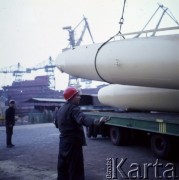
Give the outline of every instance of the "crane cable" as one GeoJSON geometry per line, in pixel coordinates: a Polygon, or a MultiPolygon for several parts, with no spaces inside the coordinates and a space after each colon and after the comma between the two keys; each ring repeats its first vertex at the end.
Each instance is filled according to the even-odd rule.
{"type": "Polygon", "coordinates": [[[119,23],[120,25],[120,29],[115,35],[111,37],[106,41],[103,43],[102,44],[97,50],[95,57],[95,59],[94,64],[97,75],[101,78],[101,80],[108,83],[111,83],[109,82],[102,77],[99,72],[97,68],[97,57],[99,52],[102,48],[102,47],[108,43],[112,39],[116,36],[120,34],[123,38],[124,40],[125,38],[122,34],[121,32],[122,26],[124,22],[124,18],[123,15],[124,17],[124,12],[125,8],[126,0],[124,0],[123,8],[121,18],[119,23]]]}
{"type": "MultiPolygon", "coordinates": [[[[124,18],[123,15],[124,17],[124,12],[125,8],[126,0],[124,0],[123,9],[121,17],[119,24],[120,24],[120,31],[121,33],[122,26],[124,22],[124,18]]],[[[125,39],[125,38],[124,37],[124,39],[125,39]]]]}

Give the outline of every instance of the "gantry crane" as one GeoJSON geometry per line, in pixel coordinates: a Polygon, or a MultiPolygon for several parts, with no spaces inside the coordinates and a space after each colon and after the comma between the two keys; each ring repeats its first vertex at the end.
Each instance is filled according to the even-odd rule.
{"type": "Polygon", "coordinates": [[[26,69],[20,65],[19,61],[17,64],[18,65],[13,65],[9,67],[2,68],[0,69],[0,73],[2,73],[6,74],[11,73],[14,77],[15,75],[15,82],[23,81],[22,80],[22,75],[25,73],[31,73],[31,70],[27,68],[28,69],[26,69]]]}
{"type": "Polygon", "coordinates": [[[0,73],[2,73],[6,74],[11,73],[14,77],[15,75],[15,80],[13,81],[18,82],[22,81],[22,78],[23,74],[27,73],[31,73],[33,71],[42,70],[43,68],[49,77],[50,85],[48,86],[52,89],[55,89],[55,79],[54,70],[56,66],[55,67],[55,63],[54,61],[51,57],[51,55],[48,60],[48,63],[47,61],[43,61],[43,62],[35,66],[36,67],[26,68],[22,67],[18,61],[18,64],[16,65],[4,68],[2,68],[0,69],[0,73]]]}
{"type": "Polygon", "coordinates": [[[55,90],[55,79],[54,70],[56,66],[55,67],[55,62],[51,57],[51,55],[48,60],[48,62],[45,61],[39,64],[32,68],[30,68],[31,71],[35,71],[44,69],[47,74],[49,78],[50,84],[49,88],[50,86],[50,88],[55,90]]]}

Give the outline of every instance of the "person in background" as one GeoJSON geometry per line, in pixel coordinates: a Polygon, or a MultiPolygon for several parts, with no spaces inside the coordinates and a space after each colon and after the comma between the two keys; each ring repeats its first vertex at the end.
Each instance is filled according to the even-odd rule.
{"type": "Polygon", "coordinates": [[[58,111],[57,117],[58,119],[58,126],[60,133],[59,151],[58,158],[57,172],[58,172],[57,180],[83,180],[85,179],[84,170],[83,153],[82,146],[86,145],[85,135],[84,133],[83,126],[90,126],[95,125],[97,126],[102,124],[106,122],[108,118],[102,117],[99,119],[93,119],[87,116],[81,111],[79,106],[80,100],[80,94],[79,90],[73,87],[68,87],[64,92],[64,97],[66,101],[66,102],[58,111]]]}
{"type": "Polygon", "coordinates": [[[57,117],[58,109],[60,108],[56,107],[55,106],[55,110],[53,114],[53,123],[54,123],[56,128],[58,128],[58,124],[57,117]]]}
{"type": "Polygon", "coordinates": [[[6,133],[6,142],[7,148],[11,148],[15,146],[16,145],[12,144],[13,127],[15,124],[15,102],[14,100],[10,100],[9,103],[9,107],[6,111],[5,113],[5,117],[6,133]]]}

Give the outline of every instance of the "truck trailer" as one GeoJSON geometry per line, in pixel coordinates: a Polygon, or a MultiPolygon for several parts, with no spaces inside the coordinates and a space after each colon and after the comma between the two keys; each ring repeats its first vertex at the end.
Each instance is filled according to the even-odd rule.
{"type": "Polygon", "coordinates": [[[178,49],[179,45],[179,35],[177,31],[179,26],[166,28],[156,29],[118,35],[123,37],[136,35],[134,37],[127,39],[126,38],[112,41],[110,39],[103,43],[94,44],[75,47],[58,55],[56,60],[56,64],[59,70],[75,77],[105,82],[108,86],[101,88],[98,92],[98,98],[101,104],[125,110],[135,110],[135,113],[129,112],[88,112],[87,115],[94,117],[106,116],[111,118],[102,128],[91,127],[87,129],[87,137],[96,137],[99,133],[103,136],[110,136],[112,142],[116,145],[122,145],[128,143],[137,133],[141,134],[140,139],[145,133],[150,140],[152,152],[158,157],[165,159],[169,157],[172,151],[172,147],[178,139],[179,135],[179,83],[178,79],[179,75],[179,53],[178,49]],[[157,31],[160,35],[154,36],[154,35],[157,31]],[[138,37],[139,34],[143,34],[145,36],[138,37]]]}
{"type": "Polygon", "coordinates": [[[133,139],[137,137],[141,139],[146,138],[150,139],[150,146],[153,153],[157,158],[166,159],[171,156],[174,149],[174,145],[176,146],[177,142],[179,139],[179,113],[174,113],[152,112],[86,112],[86,116],[87,115],[93,118],[99,118],[102,116],[110,117],[110,120],[100,127],[87,127],[86,132],[88,137],[96,137],[100,134],[104,137],[110,137],[111,142],[115,145],[121,146],[129,144],[133,139]]]}

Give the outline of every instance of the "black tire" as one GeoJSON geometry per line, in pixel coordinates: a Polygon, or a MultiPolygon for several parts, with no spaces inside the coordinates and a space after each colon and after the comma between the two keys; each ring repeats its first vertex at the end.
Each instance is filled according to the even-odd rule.
{"type": "Polygon", "coordinates": [[[104,125],[102,125],[100,129],[100,134],[101,134],[103,138],[109,137],[109,130],[108,126],[104,125]]]}
{"type": "Polygon", "coordinates": [[[113,144],[118,146],[123,145],[124,145],[124,133],[123,129],[115,126],[111,126],[110,129],[110,138],[113,144]]]}
{"type": "Polygon", "coordinates": [[[151,149],[154,155],[158,158],[164,159],[168,159],[170,157],[171,153],[171,141],[169,137],[164,135],[158,134],[153,134],[151,138],[151,149]]]}

